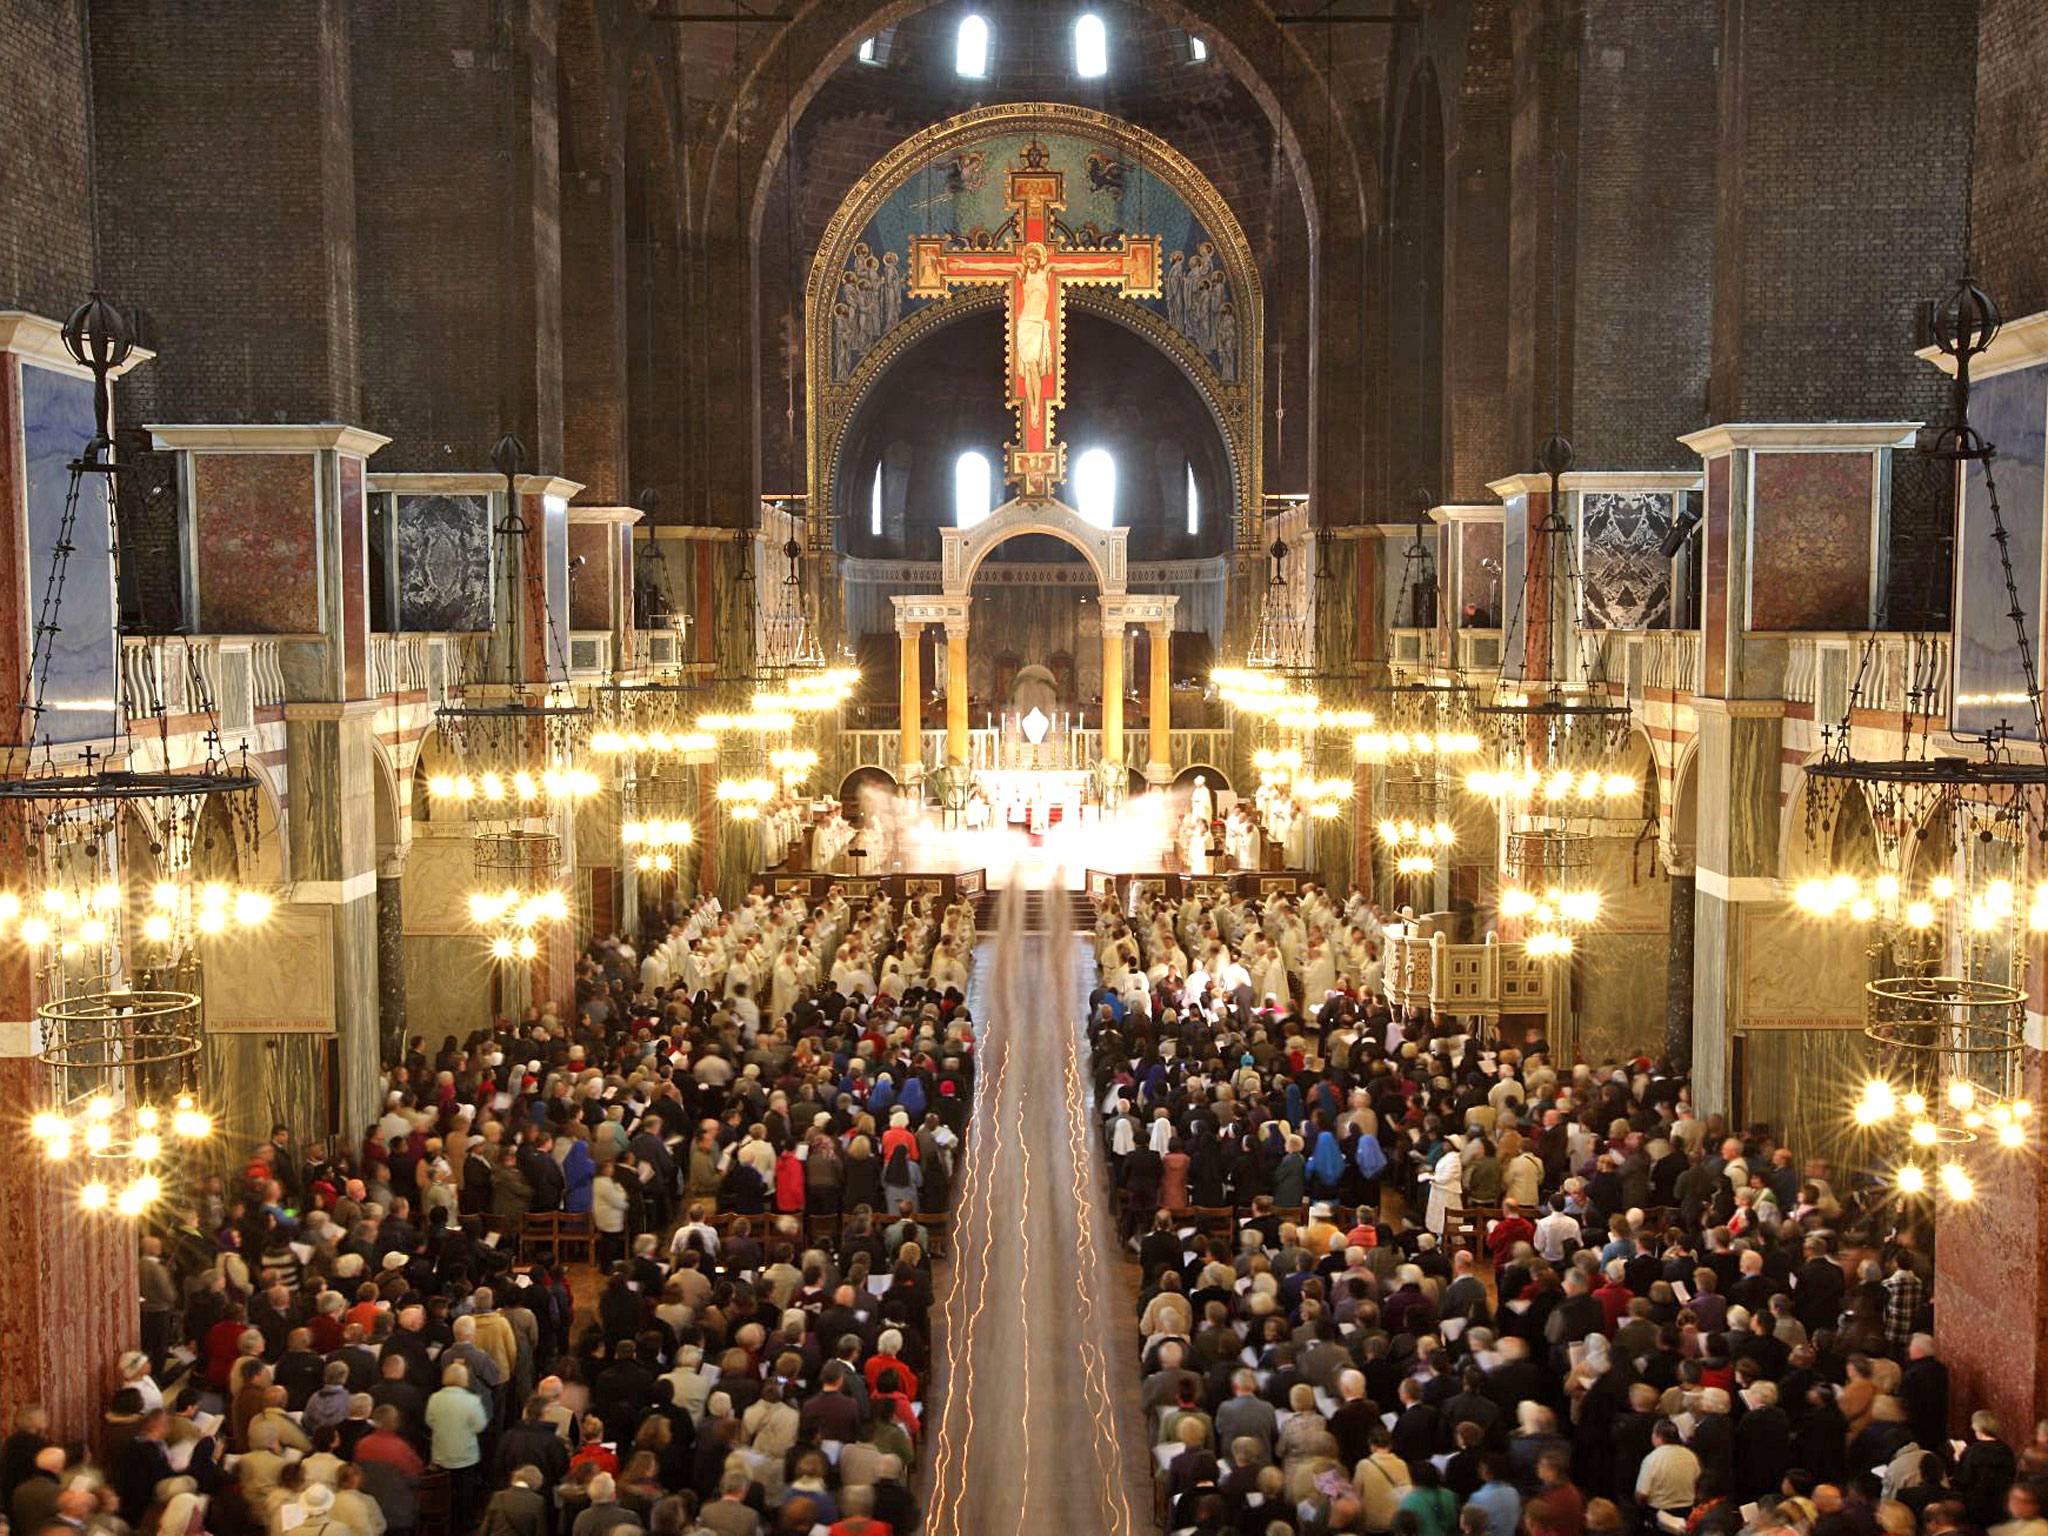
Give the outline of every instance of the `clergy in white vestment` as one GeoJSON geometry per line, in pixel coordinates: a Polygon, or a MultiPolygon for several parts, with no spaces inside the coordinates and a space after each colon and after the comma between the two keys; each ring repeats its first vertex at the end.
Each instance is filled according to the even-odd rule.
{"type": "Polygon", "coordinates": [[[1427,1228],[1441,1237],[1445,1229],[1446,1218],[1451,1211],[1462,1209],[1463,1179],[1462,1137],[1453,1136],[1435,1164],[1431,1177],[1426,1219],[1427,1228]]]}

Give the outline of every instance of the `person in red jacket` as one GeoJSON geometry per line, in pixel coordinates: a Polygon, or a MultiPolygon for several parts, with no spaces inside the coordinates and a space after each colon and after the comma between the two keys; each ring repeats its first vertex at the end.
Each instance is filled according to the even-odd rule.
{"type": "Polygon", "coordinates": [[[1486,1235],[1485,1244],[1490,1261],[1497,1271],[1508,1263],[1515,1245],[1522,1242],[1533,1242],[1535,1228],[1521,1213],[1514,1201],[1503,1201],[1501,1216],[1486,1235]]]}
{"type": "Polygon", "coordinates": [[[794,1148],[785,1148],[775,1162],[775,1209],[782,1214],[802,1214],[806,1203],[806,1175],[804,1162],[796,1154],[794,1148]]]}
{"type": "Polygon", "coordinates": [[[919,1382],[916,1373],[898,1357],[904,1344],[902,1334],[894,1328],[884,1329],[877,1340],[876,1353],[867,1360],[864,1369],[865,1380],[871,1396],[881,1390],[879,1383],[884,1371],[894,1371],[898,1377],[898,1389],[909,1402],[917,1399],[919,1382]]]}

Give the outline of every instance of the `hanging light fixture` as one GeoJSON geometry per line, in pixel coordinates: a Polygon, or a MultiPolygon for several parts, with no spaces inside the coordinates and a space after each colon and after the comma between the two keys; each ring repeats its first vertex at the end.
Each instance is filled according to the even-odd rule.
{"type": "Polygon", "coordinates": [[[195,854],[238,865],[260,842],[247,742],[227,747],[208,680],[180,637],[151,638],[99,709],[108,716],[111,747],[62,739],[56,725],[66,706],[48,693],[52,662],[73,615],[66,607],[66,578],[75,554],[106,541],[109,589],[120,586],[121,558],[114,488],[120,472],[111,427],[111,380],[134,355],[133,333],[118,307],[94,291],[60,330],[66,352],[93,380],[94,433],[67,466],[69,481],[33,626],[15,735],[0,782],[9,887],[0,889],[0,935],[28,950],[37,994],[35,1059],[43,1074],[44,1100],[31,1116],[31,1132],[51,1162],[76,1175],[77,1199],[86,1210],[141,1218],[180,1174],[173,1150],[211,1134],[211,1119],[196,1103],[197,1064],[203,1045],[201,941],[261,926],[273,908],[268,891],[195,879],[195,854]],[[163,685],[172,677],[184,683],[177,713],[201,721],[173,749],[163,685]]]}
{"type": "Polygon", "coordinates": [[[1865,758],[1856,753],[1852,719],[1878,685],[1881,619],[1866,644],[1840,720],[1822,726],[1822,755],[1805,769],[1807,840],[1816,850],[1852,804],[1866,808],[1882,872],[1827,867],[1796,887],[1794,905],[1809,920],[1854,924],[1866,937],[1872,978],[1865,984],[1865,1038],[1872,1068],[1846,1113],[1898,1196],[1956,1204],[1974,1199],[1986,1158],[2030,1149],[2036,1142],[2033,1106],[2020,1092],[2031,954],[2048,930],[2048,882],[2028,883],[2028,869],[2048,846],[2048,771],[2033,746],[2016,752],[2015,740],[2048,741],[2036,646],[2013,562],[1995,475],[1996,449],[1970,421],[1971,368],[2000,330],[1999,307],[1968,275],[1934,313],[1934,344],[1952,363],[1951,420],[1931,436],[1926,452],[1938,462],[1978,466],[2014,637],[2021,686],[1998,699],[2018,712],[1976,733],[1950,729],[1980,753],[1971,757],[1936,748],[1930,718],[1943,686],[1932,653],[1909,658],[1898,732],[1905,750],[1897,758],[1865,758]]]}

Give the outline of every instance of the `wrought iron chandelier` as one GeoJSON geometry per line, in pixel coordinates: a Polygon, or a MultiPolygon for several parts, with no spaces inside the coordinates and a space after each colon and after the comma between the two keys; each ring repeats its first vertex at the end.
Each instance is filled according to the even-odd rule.
{"type": "Polygon", "coordinates": [[[1999,308],[1968,275],[1934,313],[1934,343],[1952,364],[1951,420],[1928,441],[1928,456],[1980,476],[2011,623],[2020,687],[1983,703],[2015,709],[1980,731],[1947,728],[1950,739],[1971,750],[1956,753],[1936,744],[1931,716],[1942,694],[1932,655],[1916,653],[1901,686],[1897,757],[1860,756],[1853,727],[1877,688],[1882,663],[1876,630],[1866,640],[1841,719],[1823,726],[1821,757],[1805,769],[1808,847],[1832,840],[1846,815],[1867,816],[1878,867],[1827,867],[1796,887],[1795,906],[1816,921],[1856,923],[1869,938],[1864,1031],[1872,1071],[1848,1107],[1873,1162],[1899,1196],[1959,1203],[1975,1198],[1981,1155],[2022,1151],[2033,1144],[2033,1105],[2020,1092],[2031,950],[2048,927],[2048,883],[2029,880],[2029,869],[2048,847],[2048,767],[2039,754],[2048,737],[2036,651],[1995,480],[1996,448],[1970,422],[1971,366],[1999,333],[1999,308]]]}

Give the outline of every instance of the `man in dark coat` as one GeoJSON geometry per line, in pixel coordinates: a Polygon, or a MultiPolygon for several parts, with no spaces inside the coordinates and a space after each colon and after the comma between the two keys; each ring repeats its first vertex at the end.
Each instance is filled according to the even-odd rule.
{"type": "Polygon", "coordinates": [[[1909,1342],[1908,1359],[1902,1372],[1899,1394],[1905,1404],[1915,1440],[1921,1447],[1948,1460],[1949,1374],[1946,1364],[1936,1357],[1934,1338],[1925,1334],[1914,1334],[1909,1342]]]}
{"type": "Polygon", "coordinates": [[[1840,1318],[1847,1279],[1840,1264],[1828,1253],[1828,1240],[1815,1234],[1805,1242],[1805,1261],[1795,1273],[1793,1284],[1794,1311],[1809,1335],[1836,1327],[1840,1318]]]}

